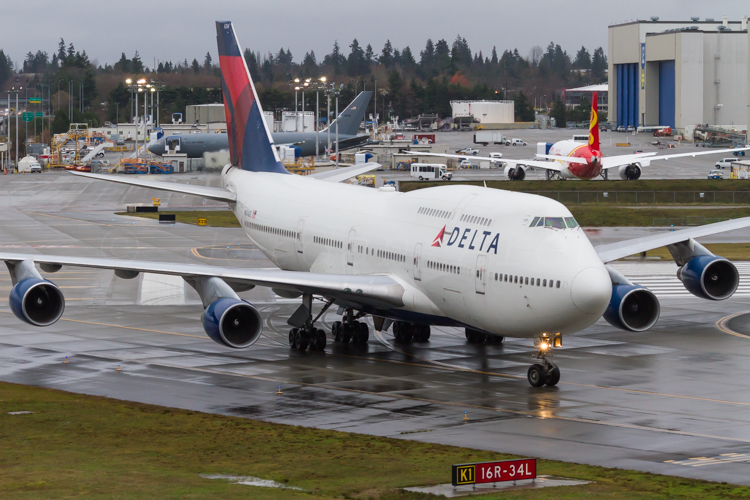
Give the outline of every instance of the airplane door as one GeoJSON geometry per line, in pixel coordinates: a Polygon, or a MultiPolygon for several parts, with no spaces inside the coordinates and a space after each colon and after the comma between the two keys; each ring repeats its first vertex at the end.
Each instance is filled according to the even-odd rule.
{"type": "Polygon", "coordinates": [[[422,244],[418,243],[415,248],[414,252],[413,263],[413,274],[415,280],[421,280],[421,256],[422,244]]]}
{"type": "Polygon", "coordinates": [[[475,289],[476,293],[483,294],[485,293],[486,281],[486,273],[487,256],[479,255],[477,258],[475,276],[475,289]]]}
{"type": "Polygon", "coordinates": [[[347,263],[349,266],[353,266],[354,252],[354,242],[356,235],[356,230],[352,229],[349,234],[348,242],[347,247],[347,263]]]}
{"type": "Polygon", "coordinates": [[[181,138],[178,136],[171,136],[166,138],[166,149],[169,154],[179,153],[181,148],[181,138]]]}
{"type": "Polygon", "coordinates": [[[296,238],[296,247],[297,253],[304,254],[303,243],[303,237],[304,219],[300,219],[298,224],[298,228],[296,238]]]}

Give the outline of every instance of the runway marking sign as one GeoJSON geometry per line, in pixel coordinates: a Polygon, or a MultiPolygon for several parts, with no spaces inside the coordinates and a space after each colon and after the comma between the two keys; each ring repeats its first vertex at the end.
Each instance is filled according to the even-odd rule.
{"type": "Polygon", "coordinates": [[[452,485],[455,486],[473,484],[480,484],[535,479],[537,475],[536,459],[518,459],[495,462],[467,464],[457,464],[452,466],[452,485]]]}

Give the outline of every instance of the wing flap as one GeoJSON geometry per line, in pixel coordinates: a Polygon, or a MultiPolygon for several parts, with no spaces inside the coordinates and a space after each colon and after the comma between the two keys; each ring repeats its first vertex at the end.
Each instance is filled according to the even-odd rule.
{"type": "Polygon", "coordinates": [[[657,248],[685,241],[691,238],[696,238],[733,230],[750,227],[750,217],[740,218],[676,231],[672,231],[630,240],[596,246],[595,249],[604,263],[609,262],[657,248]]]}
{"type": "Polygon", "coordinates": [[[306,293],[313,293],[346,300],[350,302],[368,304],[380,307],[403,306],[404,287],[392,277],[385,275],[342,275],[286,271],[278,269],[244,269],[163,262],[138,261],[100,258],[4,253],[0,253],[0,260],[14,263],[30,260],[38,264],[56,264],[56,265],[141,272],[189,277],[218,277],[229,281],[306,293]]]}
{"type": "Polygon", "coordinates": [[[310,178],[331,182],[341,182],[348,179],[377,169],[382,167],[382,165],[375,163],[368,163],[361,165],[357,165],[343,168],[335,169],[317,173],[308,176],[306,177],[310,178]]]}
{"type": "Polygon", "coordinates": [[[113,175],[106,175],[77,172],[71,171],[71,174],[81,177],[118,183],[157,190],[181,193],[221,201],[232,202],[236,202],[236,194],[229,190],[223,188],[193,185],[171,182],[145,180],[141,178],[130,178],[113,175]]]}

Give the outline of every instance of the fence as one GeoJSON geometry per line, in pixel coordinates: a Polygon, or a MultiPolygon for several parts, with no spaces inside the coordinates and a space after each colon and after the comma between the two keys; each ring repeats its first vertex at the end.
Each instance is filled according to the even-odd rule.
{"type": "Polygon", "coordinates": [[[675,218],[653,218],[653,226],[665,226],[669,227],[676,226],[696,226],[729,220],[726,218],[712,218],[697,216],[689,216],[691,217],[675,218]]]}
{"type": "Polygon", "coordinates": [[[697,204],[703,205],[710,204],[730,205],[741,204],[750,204],[750,190],[746,191],[615,191],[528,191],[532,193],[554,199],[565,204],[628,205],[654,205],[697,204]]]}

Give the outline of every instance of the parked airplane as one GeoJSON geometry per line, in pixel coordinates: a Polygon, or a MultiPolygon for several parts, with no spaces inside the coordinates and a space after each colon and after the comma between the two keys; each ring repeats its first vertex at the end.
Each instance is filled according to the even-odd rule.
{"type": "MultiPolygon", "coordinates": [[[[548,154],[537,155],[537,158],[555,161],[525,160],[511,160],[503,159],[505,176],[511,180],[524,180],[529,167],[545,170],[548,178],[558,177],[566,179],[575,178],[589,180],[601,175],[607,175],[610,169],[616,169],[621,180],[636,180],[640,178],[643,167],[648,167],[652,161],[673,159],[683,157],[734,152],[750,148],[741,148],[663,155],[659,156],[655,153],[641,153],[604,157],[601,152],[600,146],[597,100],[597,93],[593,92],[588,144],[570,140],[556,142],[550,148],[548,154]]],[[[419,152],[409,152],[413,155],[463,158],[467,156],[419,152]]],[[[471,159],[497,162],[497,158],[472,156],[471,159]]]]}
{"type": "MultiPolygon", "coordinates": [[[[205,153],[209,153],[229,150],[228,135],[224,133],[201,133],[172,135],[163,137],[148,147],[151,153],[161,156],[168,152],[186,154],[188,158],[202,158],[205,153]]],[[[363,91],[340,113],[338,118],[332,121],[330,128],[331,152],[335,152],[335,144],[336,132],[338,127],[339,151],[350,149],[366,143],[369,139],[369,135],[357,135],[373,91],[363,91]]],[[[329,128],[317,132],[277,132],[271,134],[272,142],[275,146],[287,145],[301,148],[301,156],[312,156],[316,154],[316,140],[319,140],[318,148],[319,154],[324,154],[328,145],[328,138],[329,128]]]]}
{"type": "Polygon", "coordinates": [[[667,245],[679,267],[678,275],[689,292],[704,299],[721,300],[733,296],[740,279],[734,264],[707,251],[693,238],[750,226],[749,217],[593,247],[566,207],[546,197],[474,186],[441,186],[401,194],[388,187],[373,189],[338,182],[371,168],[371,164],[304,176],[290,175],[280,162],[231,22],[216,22],[231,161],[221,173],[222,188],[137,179],[126,176],[74,173],[83,177],[188,194],[228,202],[250,240],[280,269],[236,269],[204,265],[0,252],[12,275],[11,309],[19,319],[36,326],[50,326],[63,315],[65,298],[59,288],[41,276],[35,265],[50,274],[66,266],[112,269],[119,278],[132,279],[142,272],[179,275],[199,293],[205,308],[201,321],[209,338],[232,349],[248,348],[260,338],[264,322],[258,310],[235,294],[257,286],[269,287],[285,298],[301,297],[301,305],[289,318],[289,345],[297,349],[324,350],[328,336],[315,323],[333,305],[343,317],[331,325],[335,342],[367,343],[370,328],[361,320],[370,314],[377,331],[392,330],[397,343],[424,342],[430,338],[431,325],[462,327],[469,342],[502,341],[505,336],[532,339],[536,348],[534,362],[526,372],[532,386],[556,385],[561,371],[553,361],[552,350],[562,345],[563,336],[585,329],[602,317],[620,330],[643,331],[653,327],[659,316],[659,302],[651,290],[630,282],[606,264],[623,257],[667,245]],[[323,298],[323,311],[313,316],[313,297],[323,298]]]}

